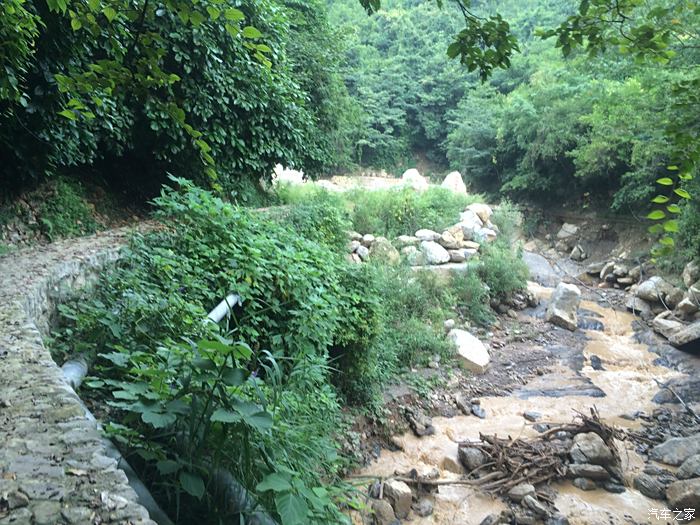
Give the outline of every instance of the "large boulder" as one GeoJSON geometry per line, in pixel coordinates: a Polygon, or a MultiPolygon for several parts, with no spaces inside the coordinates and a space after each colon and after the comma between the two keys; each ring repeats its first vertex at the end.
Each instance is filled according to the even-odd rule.
{"type": "Polygon", "coordinates": [[[458,171],[453,171],[447,175],[441,184],[441,187],[445,188],[455,193],[462,194],[467,194],[467,189],[461,175],[458,171]]]}
{"type": "Polygon", "coordinates": [[[688,350],[695,349],[700,345],[700,321],[696,321],[675,333],[669,338],[669,342],[675,347],[688,350]]]}
{"type": "Polygon", "coordinates": [[[493,211],[491,207],[483,203],[475,203],[468,205],[466,210],[474,212],[486,226],[490,221],[491,216],[493,215],[493,211]]]}
{"type": "Polygon", "coordinates": [[[467,369],[477,373],[484,373],[490,363],[490,357],[488,351],[482,342],[470,333],[464,330],[458,329],[452,329],[448,334],[448,339],[452,341],[456,347],[459,361],[467,369]]]}
{"type": "Polygon", "coordinates": [[[676,474],[677,479],[685,479],[696,478],[700,477],[700,453],[695,455],[691,456],[682,463],[676,474]]]}
{"type": "Polygon", "coordinates": [[[681,315],[688,318],[700,310],[700,307],[687,295],[676,307],[676,311],[681,315]]]}
{"type": "Polygon", "coordinates": [[[377,237],[369,250],[369,256],[371,260],[382,262],[386,264],[395,265],[399,263],[401,258],[399,253],[390,242],[390,241],[383,237],[377,237]]]}
{"type": "Polygon", "coordinates": [[[396,518],[394,511],[390,503],[384,499],[371,499],[370,506],[373,512],[373,523],[376,525],[394,525],[399,522],[396,518]]]}
{"type": "Polygon", "coordinates": [[[669,505],[672,509],[700,509],[700,477],[694,479],[676,481],[668,486],[666,495],[669,505]]]}
{"type": "Polygon", "coordinates": [[[442,233],[440,237],[437,241],[440,245],[447,249],[455,250],[460,248],[463,241],[463,233],[460,229],[457,235],[447,230],[442,233]]]}
{"type": "Polygon", "coordinates": [[[655,317],[652,323],[652,328],[658,333],[662,335],[668,339],[684,328],[684,324],[674,320],[663,317],[664,314],[660,314],[659,316],[655,317]]]}
{"type": "Polygon", "coordinates": [[[678,466],[693,455],[700,454],[700,433],[685,437],[678,437],[672,438],[654,447],[650,453],[650,458],[656,461],[670,465],[678,466]]]}
{"type": "Polygon", "coordinates": [[[576,285],[565,283],[560,283],[552,294],[546,311],[545,318],[550,323],[572,331],[576,330],[577,324],[577,312],[581,297],[580,289],[576,285]]]}
{"type": "Polygon", "coordinates": [[[599,465],[604,466],[611,465],[614,461],[613,454],[599,435],[593,432],[587,433],[579,433],[574,438],[574,443],[571,449],[570,454],[575,463],[599,465]]]}
{"type": "Polygon", "coordinates": [[[639,316],[643,319],[649,319],[653,314],[651,306],[645,301],[633,295],[629,295],[626,300],[625,307],[626,305],[627,310],[639,316]]]}
{"type": "Polygon", "coordinates": [[[690,287],[696,282],[700,279],[700,264],[696,261],[692,261],[686,265],[683,271],[682,276],[683,281],[686,287],[690,287]]]}
{"type": "Polygon", "coordinates": [[[428,181],[425,177],[421,176],[418,170],[414,168],[405,171],[402,176],[402,184],[411,188],[417,191],[423,191],[428,189],[429,185],[428,181]]]}
{"type": "Polygon", "coordinates": [[[660,302],[665,300],[667,295],[673,292],[673,286],[659,276],[654,276],[639,284],[635,294],[639,298],[649,302],[660,302]]]}
{"type": "Polygon", "coordinates": [[[445,248],[436,242],[432,241],[422,241],[420,247],[421,251],[425,256],[429,265],[436,265],[448,263],[450,260],[450,255],[445,248]]]}
{"type": "Polygon", "coordinates": [[[577,235],[579,231],[578,227],[572,224],[564,223],[557,234],[556,237],[561,240],[568,239],[577,235]]]}

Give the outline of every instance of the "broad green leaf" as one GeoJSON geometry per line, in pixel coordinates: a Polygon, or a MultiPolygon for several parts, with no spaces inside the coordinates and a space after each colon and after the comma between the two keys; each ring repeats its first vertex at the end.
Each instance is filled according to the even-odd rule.
{"type": "Polygon", "coordinates": [[[677,214],[681,213],[681,207],[676,204],[672,204],[668,206],[667,205],[667,210],[671,213],[677,214]]]}
{"type": "Polygon", "coordinates": [[[73,111],[66,109],[59,112],[57,113],[60,115],[71,120],[76,120],[77,118],[76,114],[73,111]]]}
{"type": "Polygon", "coordinates": [[[212,413],[210,420],[215,422],[230,423],[234,423],[239,422],[242,420],[240,413],[221,408],[219,408],[212,413]]]}
{"type": "Polygon", "coordinates": [[[293,489],[289,481],[289,477],[279,473],[271,473],[264,478],[256,487],[256,490],[261,492],[268,491],[280,492],[293,489]]]}
{"type": "Polygon", "coordinates": [[[656,180],[656,181],[658,184],[668,186],[673,185],[673,181],[671,178],[667,177],[663,177],[656,180]]]}
{"type": "Polygon", "coordinates": [[[156,463],[156,467],[160,474],[164,475],[171,474],[179,470],[180,466],[178,462],[171,460],[161,460],[156,463]]]}
{"type": "Polygon", "coordinates": [[[170,425],[176,421],[176,415],[171,413],[163,413],[153,412],[148,411],[142,413],[141,418],[144,422],[149,424],[156,428],[164,428],[170,425]]]}
{"type": "Polygon", "coordinates": [[[273,425],[273,421],[272,417],[270,413],[263,411],[259,411],[261,412],[244,417],[244,421],[250,426],[254,428],[260,432],[264,432],[271,429],[273,425]]]}
{"type": "Polygon", "coordinates": [[[666,217],[666,215],[663,211],[659,210],[654,210],[647,215],[647,218],[653,220],[658,220],[662,219],[666,217]]]}
{"type": "Polygon", "coordinates": [[[693,179],[693,175],[692,175],[689,173],[679,174],[679,179],[683,180],[684,181],[688,181],[693,179]]]}
{"type": "Polygon", "coordinates": [[[652,199],[652,201],[651,202],[659,204],[664,204],[668,202],[669,200],[669,198],[665,196],[659,195],[652,199]]]}
{"type": "Polygon", "coordinates": [[[671,247],[675,245],[675,244],[674,240],[670,237],[661,237],[663,238],[659,239],[659,243],[665,246],[671,247]]]}
{"type": "Polygon", "coordinates": [[[671,165],[666,168],[670,171],[675,171],[679,170],[679,167],[676,165],[671,165]]]}
{"type": "Polygon", "coordinates": [[[75,31],[79,30],[82,26],[82,22],[77,18],[72,18],[71,21],[71,28],[75,31]]]}
{"type": "Polygon", "coordinates": [[[102,12],[109,22],[111,22],[116,18],[117,14],[117,12],[112,7],[108,6],[107,6],[103,8],[102,12]]]}
{"type": "Polygon", "coordinates": [[[211,19],[214,20],[218,19],[221,13],[219,9],[212,6],[207,6],[207,11],[211,19]]]}
{"type": "Polygon", "coordinates": [[[243,28],[242,33],[245,38],[253,39],[262,37],[262,33],[256,28],[252,26],[247,26],[243,28]]]}
{"type": "Polygon", "coordinates": [[[671,233],[679,232],[679,228],[678,221],[673,219],[667,221],[663,223],[663,227],[664,231],[671,233]]]}
{"type": "Polygon", "coordinates": [[[243,370],[235,368],[227,368],[222,375],[222,379],[225,384],[229,386],[238,386],[242,385],[245,381],[246,377],[246,372],[243,370]]]}
{"type": "Polygon", "coordinates": [[[224,15],[227,20],[238,21],[245,19],[244,13],[238,9],[234,8],[229,8],[225,10],[224,15]]]}
{"type": "Polygon", "coordinates": [[[675,188],[673,191],[679,196],[684,199],[691,199],[691,194],[690,196],[689,192],[684,189],[680,188],[675,188]]]}
{"type": "Polygon", "coordinates": [[[278,494],[275,498],[275,503],[277,511],[280,516],[283,525],[299,525],[308,523],[307,516],[309,510],[305,501],[300,496],[287,492],[278,494]]]}
{"type": "Polygon", "coordinates": [[[179,474],[180,485],[187,493],[199,499],[204,495],[205,487],[204,482],[200,476],[196,474],[184,471],[179,474]]]}

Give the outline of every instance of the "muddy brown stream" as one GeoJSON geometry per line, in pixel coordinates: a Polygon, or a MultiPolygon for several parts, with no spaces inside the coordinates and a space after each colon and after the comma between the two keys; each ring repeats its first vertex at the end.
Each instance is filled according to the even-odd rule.
{"type": "MultiPolygon", "coordinates": [[[[655,407],[652,398],[659,388],[654,380],[665,381],[680,373],[654,364],[657,355],[650,352],[646,346],[635,342],[632,324],[635,319],[631,314],[614,310],[590,301],[582,301],[580,309],[592,312],[603,325],[603,330],[583,330],[587,340],[584,350],[584,367],[578,372],[563,362],[548,368],[547,373],[536,377],[507,397],[481,397],[481,404],[488,414],[485,419],[461,415],[451,418],[433,417],[434,435],[419,438],[410,433],[397,437],[404,450],[382,451],[380,458],[356,474],[386,477],[415,468],[421,474],[438,467],[441,480],[459,479],[463,475],[457,457],[458,441],[479,440],[479,433],[508,437],[532,437],[538,435],[532,424],[523,418],[523,411],[536,411],[542,414],[541,423],[566,423],[571,421],[576,410],[586,413],[595,405],[604,421],[623,428],[636,429],[639,423],[619,417],[624,414],[640,410],[651,413],[655,407]],[[554,397],[543,393],[560,387],[564,392],[568,387],[581,383],[582,378],[604,393],[602,397],[587,395],[565,395],[554,397]],[[591,355],[599,357],[603,366],[597,370],[591,367],[591,355]]],[[[584,492],[563,481],[553,486],[558,492],[555,504],[572,525],[651,523],[648,509],[664,507],[662,503],[647,498],[631,487],[631,479],[643,469],[644,463],[631,444],[620,442],[618,446],[626,479],[627,491],[621,494],[613,494],[600,489],[584,492]]],[[[456,485],[442,485],[434,496],[434,514],[423,518],[412,514],[410,523],[417,525],[428,524],[478,524],[487,516],[505,508],[505,503],[469,487],[456,485]]],[[[530,282],[529,288],[546,301],[552,290],[530,282]]]]}

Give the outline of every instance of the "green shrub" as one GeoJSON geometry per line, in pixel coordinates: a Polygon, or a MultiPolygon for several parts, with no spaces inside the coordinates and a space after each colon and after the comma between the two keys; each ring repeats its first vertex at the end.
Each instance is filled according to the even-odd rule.
{"type": "Polygon", "coordinates": [[[459,272],[452,276],[451,284],[451,288],[457,299],[457,309],[465,318],[479,325],[488,325],[493,319],[493,312],[490,307],[489,300],[489,292],[476,273],[471,271],[459,272]]]}
{"type": "Polygon", "coordinates": [[[509,199],[503,199],[495,209],[493,214],[491,220],[499,229],[501,238],[511,242],[515,241],[523,224],[523,219],[522,215],[516,206],[509,199]]]}
{"type": "Polygon", "coordinates": [[[488,286],[490,297],[501,299],[514,292],[522,290],[526,287],[526,282],[529,276],[528,269],[521,257],[521,249],[514,250],[503,239],[490,244],[483,244],[481,250],[481,257],[478,274],[482,281],[488,286]]]}

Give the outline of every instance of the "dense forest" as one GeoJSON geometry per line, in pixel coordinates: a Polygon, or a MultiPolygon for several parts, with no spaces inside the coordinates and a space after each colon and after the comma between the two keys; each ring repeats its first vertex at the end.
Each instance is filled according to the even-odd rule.
{"type": "Polygon", "coordinates": [[[419,390],[430,388],[410,369],[451,358],[444,322],[486,332],[494,321],[494,310],[525,291],[527,272],[514,237],[518,215],[512,202],[549,208],[590,208],[640,220],[658,241],[654,254],[683,265],[700,255],[700,187],[697,176],[700,148],[700,4],[683,0],[436,0],[50,0],[4,0],[0,12],[0,226],[34,203],[44,214],[35,225],[50,239],[94,231],[94,219],[80,195],[90,185],[152,209],[161,227],[133,237],[120,262],[104,272],[96,290],[61,307],[61,326],[50,343],[57,363],[79,355],[92,365],[81,395],[100,408],[107,430],[169,515],[178,523],[348,523],[347,510],[361,505],[343,477],[352,464],[339,434],[359,439],[348,413],[379,421],[384,417],[382,387],[404,372],[419,390]],[[384,170],[394,177],[415,166],[437,183],[450,170],[460,171],[471,192],[454,194],[444,188],[333,194],[308,185],[269,187],[277,163],[303,170],[310,178],[384,170]],[[457,225],[455,247],[477,253],[473,268],[445,286],[434,273],[407,269],[396,241],[427,227],[440,238],[457,225]],[[467,206],[483,199],[501,204],[477,220],[494,242],[467,240],[456,222],[467,206]],[[385,250],[382,264],[348,263],[348,231],[357,249],[385,250]],[[207,311],[236,292],[225,321],[209,322],[207,311]]]}

